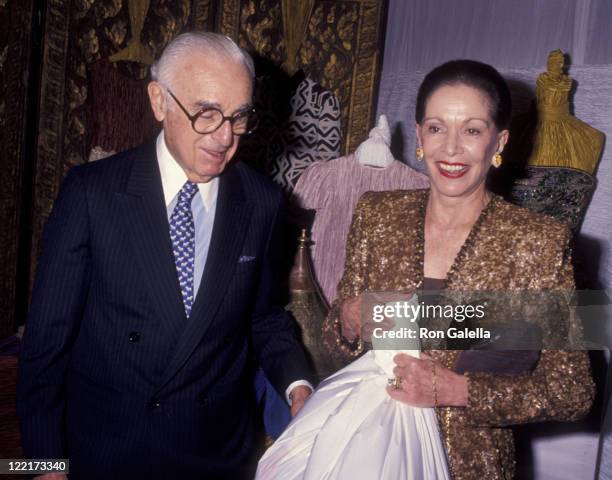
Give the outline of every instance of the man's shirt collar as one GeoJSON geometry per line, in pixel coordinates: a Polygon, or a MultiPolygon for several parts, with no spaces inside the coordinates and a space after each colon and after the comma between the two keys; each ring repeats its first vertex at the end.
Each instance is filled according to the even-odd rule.
{"type": "MultiPolygon", "coordinates": [[[[188,179],[183,169],[177,162],[169,151],[165,142],[163,129],[158,136],[156,142],[156,147],[157,159],[160,171],[165,202],[167,208],[188,179]]],[[[198,183],[198,188],[205,208],[208,211],[217,198],[219,178],[215,177],[206,183],[198,183]]]]}

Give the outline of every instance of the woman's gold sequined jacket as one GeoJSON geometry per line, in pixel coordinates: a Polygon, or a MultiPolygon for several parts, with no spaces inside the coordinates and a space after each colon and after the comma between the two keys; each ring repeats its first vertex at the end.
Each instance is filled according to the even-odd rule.
{"type": "MultiPolygon", "coordinates": [[[[509,425],[546,420],[576,420],[589,411],[595,393],[587,353],[583,351],[544,349],[533,372],[520,375],[508,376],[480,373],[467,373],[469,398],[467,407],[446,407],[436,408],[452,475],[455,480],[482,479],[513,479],[515,466],[513,436],[509,425]]],[[[545,290],[573,291],[574,287],[569,231],[566,226],[550,218],[507,203],[500,197],[494,195],[473,227],[446,278],[446,288],[450,290],[502,291],[545,290]]],[[[368,290],[416,291],[423,281],[424,223],[428,190],[409,191],[369,192],[361,198],[354,214],[347,244],[345,271],[338,289],[338,296],[324,325],[324,340],[333,355],[340,356],[346,364],[360,354],[341,338],[338,320],[339,303],[368,290]]],[[[452,368],[459,352],[436,350],[431,353],[446,366],[452,368]]]]}

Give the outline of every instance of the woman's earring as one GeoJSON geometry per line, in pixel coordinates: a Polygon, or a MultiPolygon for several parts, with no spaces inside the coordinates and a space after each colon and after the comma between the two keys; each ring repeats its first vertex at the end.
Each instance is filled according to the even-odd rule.
{"type": "Polygon", "coordinates": [[[493,158],[492,163],[493,167],[498,168],[501,166],[503,160],[501,155],[500,153],[496,153],[493,158]]]}
{"type": "Polygon", "coordinates": [[[422,161],[424,154],[422,147],[417,147],[415,152],[417,161],[422,161]]]}

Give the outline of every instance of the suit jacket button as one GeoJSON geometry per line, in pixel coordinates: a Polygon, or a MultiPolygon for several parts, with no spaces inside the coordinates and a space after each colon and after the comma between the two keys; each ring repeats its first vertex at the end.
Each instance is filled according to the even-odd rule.
{"type": "Polygon", "coordinates": [[[204,406],[208,405],[209,401],[208,397],[204,395],[203,395],[199,397],[199,401],[202,406],[204,406]]]}
{"type": "Polygon", "coordinates": [[[160,407],[161,405],[159,399],[153,398],[152,400],[151,398],[150,405],[149,403],[151,409],[156,409],[160,407]]]}
{"type": "Polygon", "coordinates": [[[140,332],[134,331],[129,333],[129,340],[131,343],[135,343],[139,341],[141,336],[140,332]]]}

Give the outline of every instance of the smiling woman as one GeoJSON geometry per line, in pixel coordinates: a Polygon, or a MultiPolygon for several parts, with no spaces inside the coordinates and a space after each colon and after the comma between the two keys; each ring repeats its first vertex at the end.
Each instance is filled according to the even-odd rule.
{"type": "Polygon", "coordinates": [[[417,124],[417,137],[422,149],[430,176],[432,193],[450,196],[464,196],[470,194],[479,196],[484,194],[484,182],[495,155],[501,153],[508,139],[508,130],[504,129],[500,131],[491,119],[490,110],[490,100],[480,91],[470,86],[460,84],[443,86],[436,90],[428,100],[424,118],[417,124]]]}
{"type": "Polygon", "coordinates": [[[475,61],[461,60],[446,63],[429,73],[419,90],[415,112],[417,139],[426,162],[432,184],[432,195],[439,195],[456,197],[473,196],[487,202],[484,182],[491,165],[499,166],[501,153],[510,136],[507,128],[510,118],[511,106],[510,93],[501,75],[490,66],[475,61]]]}
{"type": "MultiPolygon", "coordinates": [[[[537,325],[542,318],[555,318],[547,327],[560,334],[572,349],[576,332],[568,304],[554,298],[570,298],[574,285],[568,227],[548,217],[512,205],[487,190],[485,179],[491,167],[498,166],[508,137],[507,125],[510,117],[510,96],[505,82],[495,69],[479,62],[460,60],[441,65],[426,76],[417,96],[416,131],[420,144],[416,155],[425,161],[430,177],[430,190],[373,192],[363,195],[355,211],[347,243],[345,270],[333,305],[324,325],[324,339],[331,352],[349,361],[362,355],[370,340],[371,322],[359,316],[366,291],[405,291],[445,290],[445,299],[457,295],[470,304],[485,295],[493,302],[499,293],[545,292],[536,312],[527,305],[513,305],[510,321],[495,311],[471,325],[478,334],[487,323],[514,321],[515,317],[537,325]]],[[[544,349],[532,353],[509,351],[506,362],[500,367],[476,350],[468,363],[460,351],[452,351],[449,342],[421,338],[423,349],[429,352],[418,357],[397,354],[388,395],[397,402],[392,408],[434,407],[451,477],[457,479],[512,479],[515,468],[512,425],[547,420],[574,420],[586,414],[592,404],[594,388],[585,351],[544,349]],[[532,359],[519,369],[507,367],[526,356],[532,359]]],[[[339,428],[330,433],[324,404],[326,388],[344,392],[341,373],[325,381],[321,393],[315,391],[307,410],[319,414],[321,425],[306,416],[296,418],[287,437],[305,452],[320,452],[297,466],[297,460],[285,458],[284,467],[304,468],[307,474],[275,478],[307,478],[312,464],[331,462],[334,474],[350,466],[355,453],[360,451],[359,430],[352,436],[339,428]],[[320,438],[329,438],[335,441],[321,454],[320,438]],[[310,432],[315,440],[300,437],[296,432],[310,432]]],[[[402,464],[425,465],[434,458],[430,437],[422,438],[420,428],[406,421],[401,427],[382,414],[376,422],[384,445],[406,445],[396,440],[412,437],[410,448],[386,456],[393,459],[380,467],[388,469],[402,464]],[[418,452],[431,452],[422,457],[418,452]]],[[[351,393],[353,412],[367,411],[373,400],[351,393]]],[[[341,372],[350,372],[373,355],[368,352],[341,372]]],[[[393,478],[440,478],[435,476],[401,474],[393,478]]],[[[336,418],[349,408],[342,404],[328,418],[336,418]]],[[[445,338],[460,334],[452,322],[445,338]]],[[[378,465],[370,458],[357,464],[361,467],[378,465]]],[[[379,475],[363,475],[359,478],[387,478],[378,471],[379,475]]],[[[362,372],[358,385],[371,382],[362,372]]],[[[344,478],[339,474],[325,478],[344,478]]]]}
{"type": "Polygon", "coordinates": [[[421,157],[425,162],[430,178],[430,191],[426,229],[426,264],[425,277],[444,278],[482,210],[490,201],[491,195],[486,188],[486,178],[491,166],[498,167],[501,163],[501,154],[509,138],[508,126],[511,112],[511,102],[509,89],[501,76],[494,68],[476,61],[458,60],[445,63],[428,74],[420,87],[415,110],[416,132],[421,157]]]}

